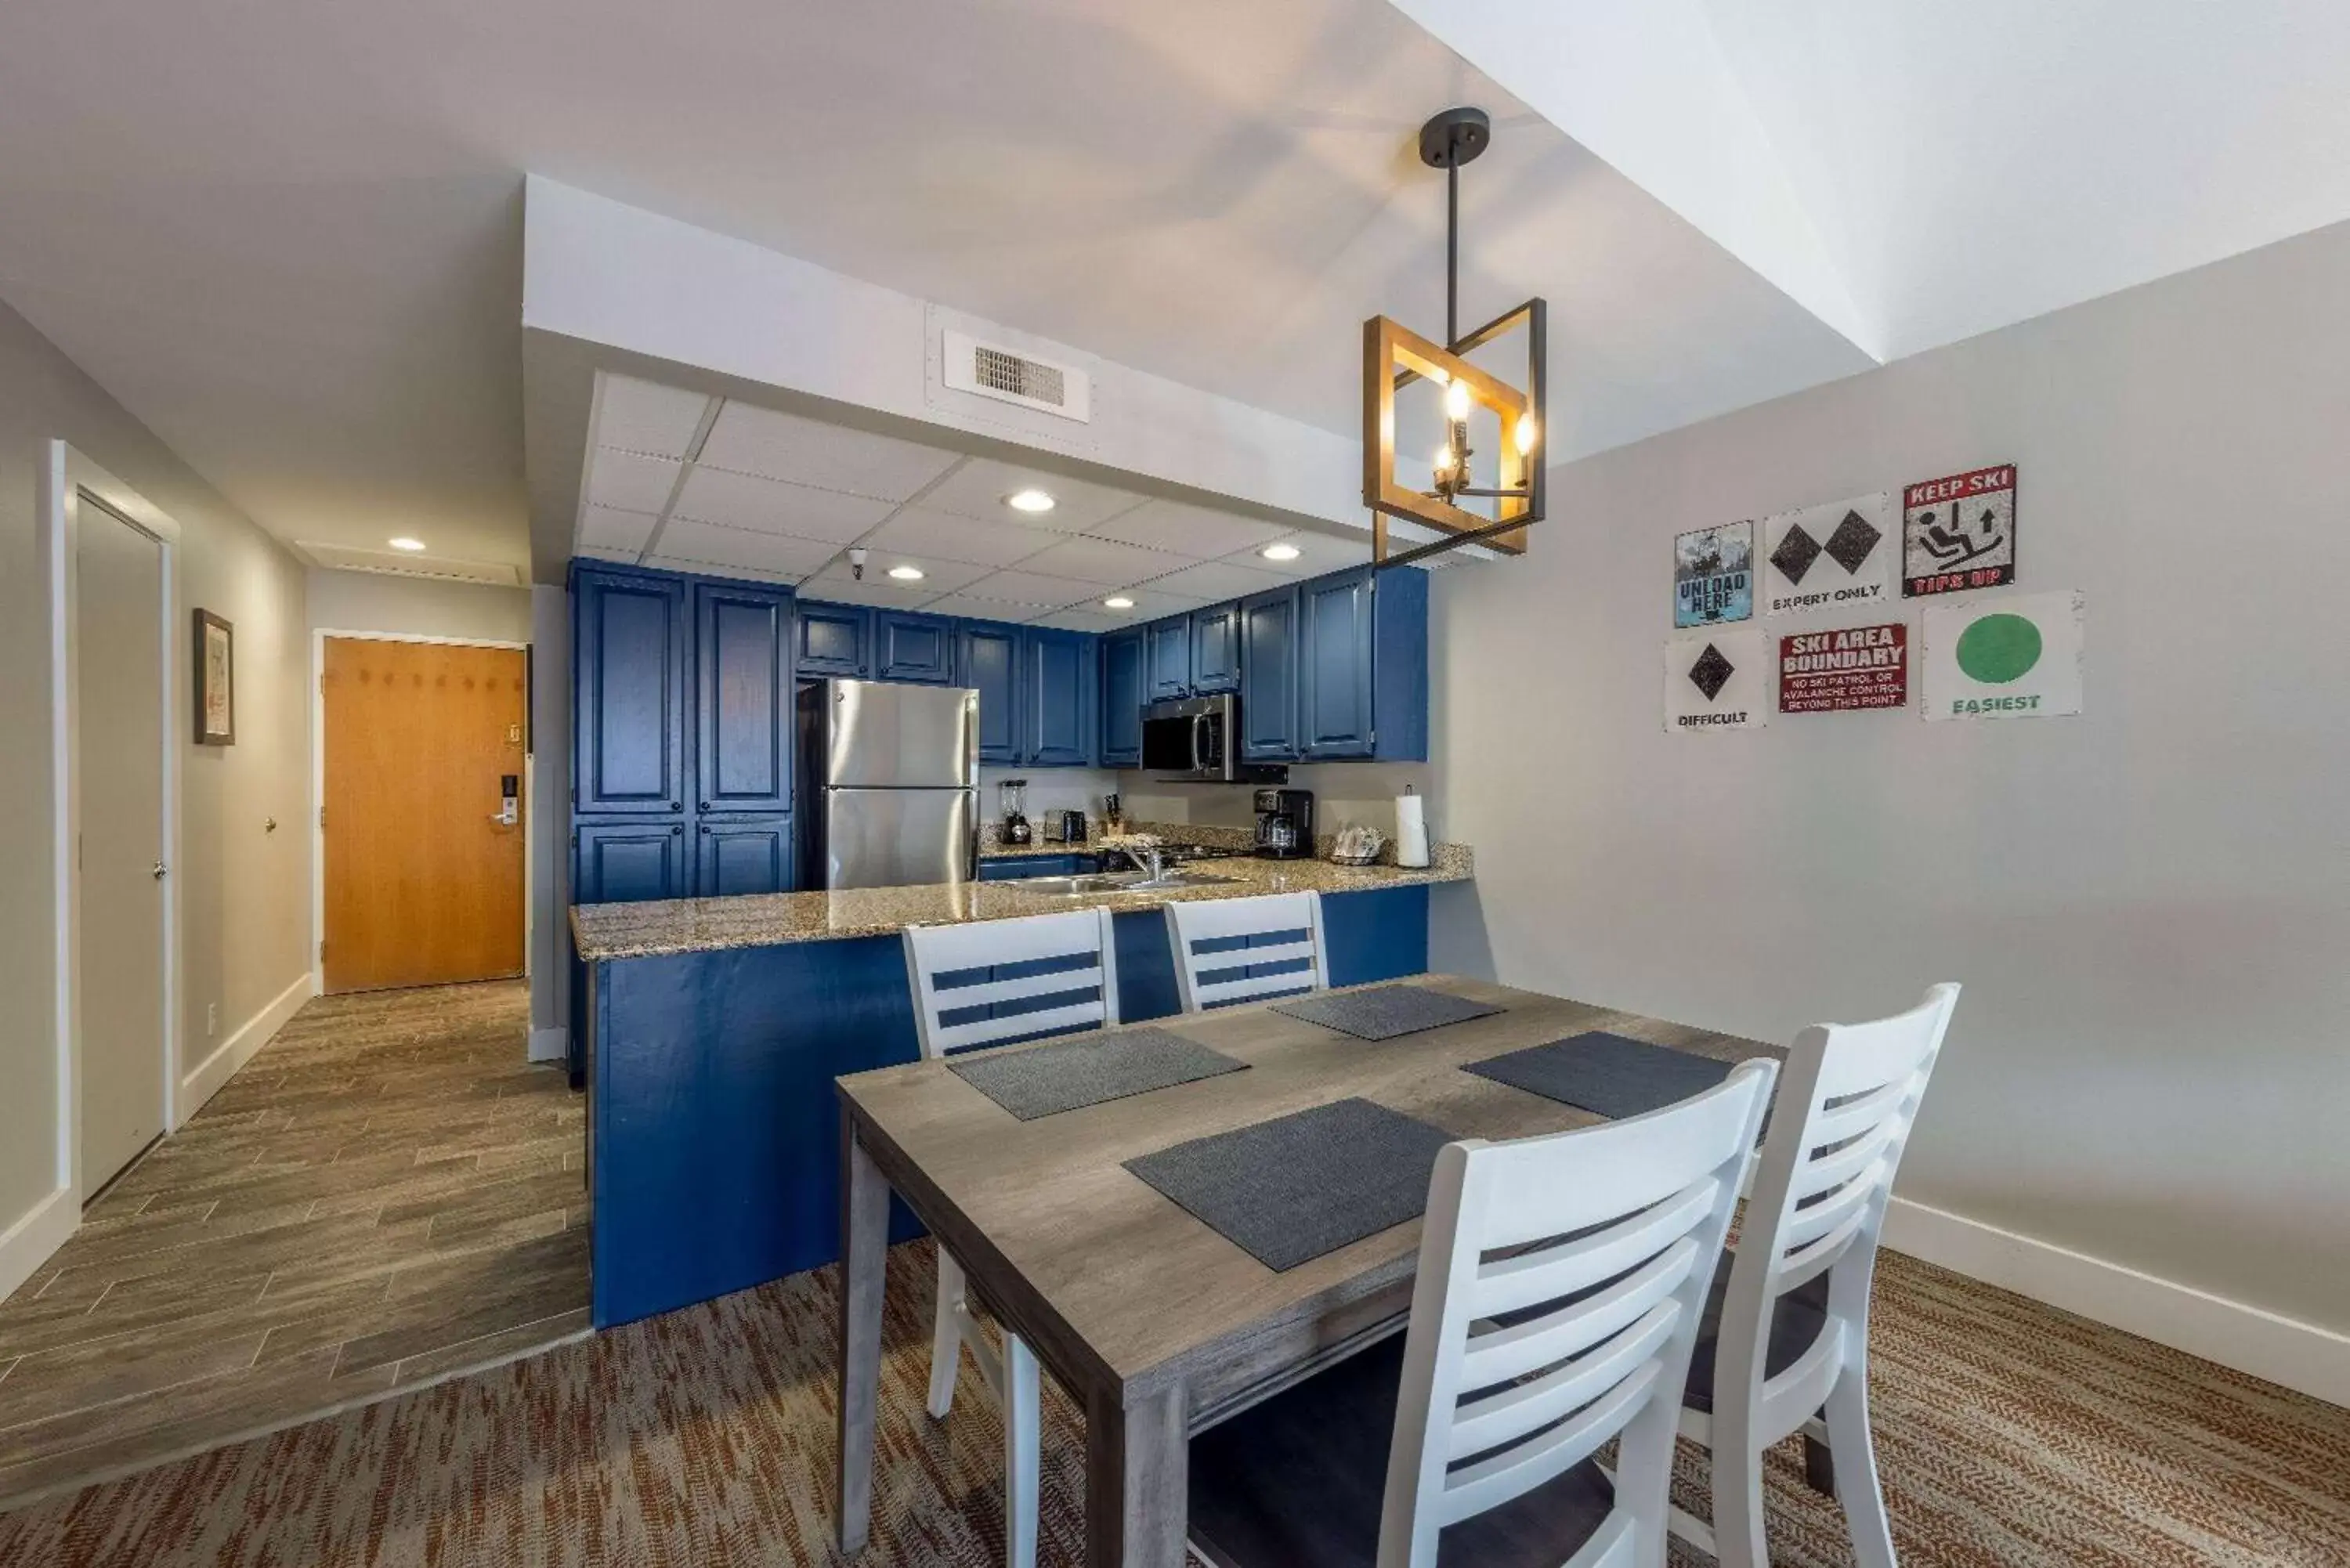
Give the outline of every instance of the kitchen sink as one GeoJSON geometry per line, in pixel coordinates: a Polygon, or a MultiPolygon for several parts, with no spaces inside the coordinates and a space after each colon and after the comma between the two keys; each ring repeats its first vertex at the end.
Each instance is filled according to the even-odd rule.
{"type": "Polygon", "coordinates": [[[1230,884],[1232,877],[1194,871],[1170,870],[1155,878],[1139,870],[1121,873],[1107,873],[1060,877],[1023,879],[1015,884],[1019,888],[1049,896],[1068,897],[1128,892],[1145,892],[1230,884]]]}

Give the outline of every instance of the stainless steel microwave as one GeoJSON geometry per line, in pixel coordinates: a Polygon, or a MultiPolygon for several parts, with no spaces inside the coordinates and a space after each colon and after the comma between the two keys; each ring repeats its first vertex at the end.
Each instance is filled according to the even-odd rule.
{"type": "Polygon", "coordinates": [[[1245,763],[1240,760],[1241,732],[1239,698],[1225,694],[1149,704],[1142,714],[1141,763],[1144,770],[1165,778],[1203,782],[1253,783],[1286,780],[1286,768],[1276,765],[1245,763]]]}

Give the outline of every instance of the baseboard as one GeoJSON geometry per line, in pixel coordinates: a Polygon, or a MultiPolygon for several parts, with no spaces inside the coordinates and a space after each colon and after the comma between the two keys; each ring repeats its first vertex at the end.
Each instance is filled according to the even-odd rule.
{"type": "Polygon", "coordinates": [[[180,1081],[175,1125],[182,1125],[316,993],[314,974],[305,973],[221,1043],[202,1063],[183,1075],[180,1081]]]}
{"type": "Polygon", "coordinates": [[[69,1189],[53,1189],[0,1234],[0,1300],[5,1299],[32,1276],[78,1229],[80,1210],[69,1189]]]}
{"type": "Polygon", "coordinates": [[[527,1060],[534,1062],[567,1060],[569,1052],[569,1032],[567,1026],[551,1026],[531,1029],[527,1048],[527,1060]]]}
{"type": "Polygon", "coordinates": [[[2350,1336],[1896,1196],[1889,1203],[1882,1237],[1884,1245],[1960,1273],[2334,1404],[2350,1407],[2350,1336]]]}

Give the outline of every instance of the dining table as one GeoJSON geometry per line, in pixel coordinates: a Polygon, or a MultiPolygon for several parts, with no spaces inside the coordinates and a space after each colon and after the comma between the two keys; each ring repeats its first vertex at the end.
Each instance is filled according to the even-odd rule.
{"type": "Polygon", "coordinates": [[[1785,1055],[1779,1047],[1726,1033],[1459,975],[1424,975],[1408,983],[1497,1008],[1485,1015],[1381,1041],[1360,1039],[1261,1003],[1153,1021],[1160,1027],[1246,1064],[1244,1069],[1023,1121],[940,1060],[894,1066],[837,1079],[842,1122],[844,1262],[840,1273],[838,1542],[845,1554],[861,1551],[870,1529],[890,1192],[894,1191],[965,1270],[971,1287],[1005,1330],[1021,1335],[1084,1414],[1085,1562],[1093,1568],[1180,1568],[1186,1558],[1187,1447],[1190,1436],[1404,1327],[1422,1226],[1416,1217],[1281,1271],[1268,1266],[1126,1168],[1127,1160],[1350,1097],[1408,1115],[1457,1139],[1507,1140],[1596,1124],[1605,1116],[1463,1069],[1502,1054],[1597,1031],[1728,1062],[1785,1055]]]}

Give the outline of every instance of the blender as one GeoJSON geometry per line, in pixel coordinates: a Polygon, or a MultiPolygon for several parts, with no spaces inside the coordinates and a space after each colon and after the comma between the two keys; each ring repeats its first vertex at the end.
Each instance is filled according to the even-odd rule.
{"type": "Polygon", "coordinates": [[[1032,830],[1024,811],[1024,793],[1027,781],[1024,779],[1007,779],[1000,782],[999,788],[1003,814],[999,835],[1000,841],[1006,846],[1028,846],[1032,841],[1032,830]]]}

